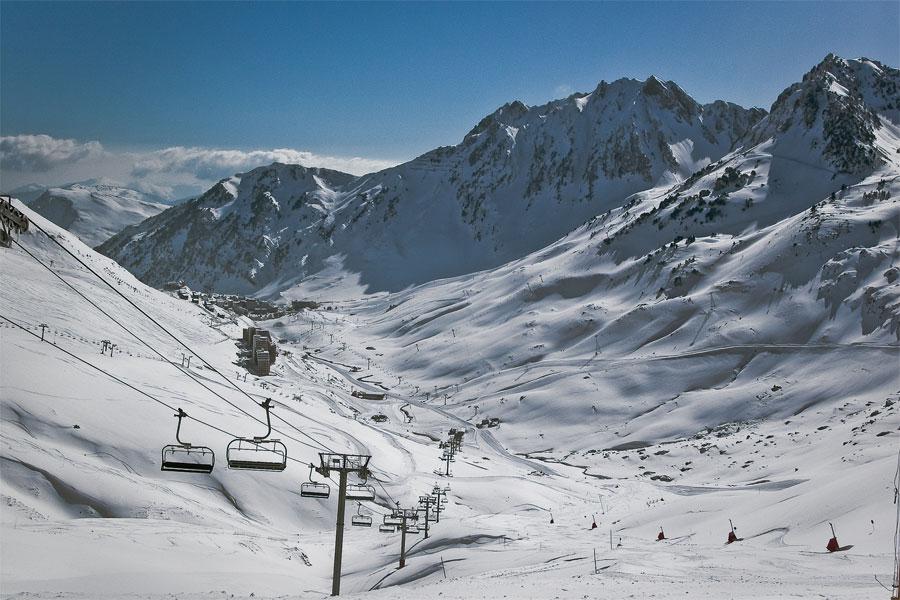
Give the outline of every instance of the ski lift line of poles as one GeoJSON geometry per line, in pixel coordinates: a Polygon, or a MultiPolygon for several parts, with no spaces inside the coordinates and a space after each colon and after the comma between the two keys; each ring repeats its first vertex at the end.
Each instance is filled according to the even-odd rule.
{"type": "MultiPolygon", "coordinates": [[[[86,296],[40,259],[15,240],[11,240],[33,259],[50,272],[69,288],[129,334],[165,361],[186,375],[208,391],[237,410],[257,421],[263,423],[261,419],[241,408],[208,386],[201,380],[188,371],[183,370],[166,356],[160,352],[86,296]]],[[[276,429],[275,431],[288,439],[317,450],[324,449],[331,451],[328,446],[304,432],[278,415],[274,416],[318,445],[317,447],[311,446],[305,442],[276,429]]],[[[183,344],[181,344],[210,368],[218,373],[211,365],[195,352],[183,344]]],[[[151,317],[147,317],[174,338],[172,334],[151,317]]],[[[259,404],[251,396],[236,386],[235,387],[255,403],[259,404]]],[[[134,306],[134,304],[113,287],[112,289],[134,306]]],[[[105,283],[109,285],[100,275],[93,273],[105,283]]],[[[59,244],[56,239],[48,235],[52,239],[59,244]]],[[[138,308],[145,316],[145,312],[138,308]]],[[[76,257],[79,262],[85,264],[76,257]]]]}
{"type": "MultiPolygon", "coordinates": [[[[29,220],[36,228],[103,283],[145,317],[157,326],[180,345],[199,359],[205,366],[218,375],[229,385],[244,395],[256,404],[256,400],[245,391],[196,352],[177,336],[150,315],[103,277],[65,246],[55,237],[51,235],[39,225],[33,221],[29,220]]],[[[278,419],[301,434],[315,442],[330,452],[335,452],[325,444],[313,438],[281,417],[275,415],[278,419]]],[[[248,414],[251,417],[261,422],[261,419],[248,414]]],[[[281,432],[277,432],[282,435],[288,436],[281,432]]]]}

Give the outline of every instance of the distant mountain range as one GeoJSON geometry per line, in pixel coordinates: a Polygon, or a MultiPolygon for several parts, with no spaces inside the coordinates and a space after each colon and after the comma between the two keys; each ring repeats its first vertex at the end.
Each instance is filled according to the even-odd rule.
{"type": "MultiPolygon", "coordinates": [[[[362,177],[277,163],[223,180],[201,196],[122,231],[99,248],[151,285],[182,278],[195,288],[272,296],[299,284],[306,290],[337,290],[353,283],[355,292],[391,291],[437,279],[491,268],[533,252],[569,233],[580,224],[615,209],[654,199],[653,229],[687,237],[767,225],[806,209],[843,186],[859,182],[884,165],[897,165],[898,71],[875,61],[843,59],[830,55],[777,98],[769,113],[720,101],[701,106],[672,81],[622,79],[536,107],[512,101],[481,120],[458,145],[436,149],[404,164],[362,177]],[[700,182],[717,181],[702,200],[716,204],[685,223],[686,197],[700,182]],[[676,203],[680,225],[659,222],[659,213],[672,213],[676,203]],[[737,192],[750,186],[758,191],[750,201],[737,192]]],[[[647,226],[639,216],[625,210],[628,226],[609,241],[620,256],[652,250],[660,235],[634,235],[647,226]]]]}
{"type": "Polygon", "coordinates": [[[121,186],[114,182],[103,180],[92,180],[59,187],[46,188],[37,195],[39,186],[33,185],[11,191],[11,194],[26,202],[30,208],[56,224],[74,233],[89,246],[97,246],[127,226],[138,223],[167,209],[169,205],[161,203],[158,197],[121,186]]]}

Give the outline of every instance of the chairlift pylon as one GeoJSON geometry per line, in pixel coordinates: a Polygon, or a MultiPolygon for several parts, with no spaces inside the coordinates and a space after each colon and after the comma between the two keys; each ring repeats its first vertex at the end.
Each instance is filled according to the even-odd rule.
{"type": "Polygon", "coordinates": [[[287,448],[279,439],[268,439],[272,430],[270,412],[272,405],[272,398],[268,398],[259,405],[266,410],[267,430],[265,435],[248,438],[235,438],[227,446],[226,456],[229,468],[245,470],[274,471],[283,471],[287,464],[287,448]]]}
{"type": "Polygon", "coordinates": [[[210,448],[202,446],[195,446],[180,439],[180,428],[182,419],[188,416],[180,407],[175,415],[179,419],[176,431],[176,438],[177,444],[173,444],[164,446],[161,453],[161,471],[167,471],[211,474],[214,467],[215,459],[214,452],[210,448]]]}
{"type": "Polygon", "coordinates": [[[330,487],[328,484],[316,482],[312,480],[312,473],[315,467],[310,463],[309,481],[301,484],[301,497],[320,498],[328,498],[330,495],[330,487]]]}

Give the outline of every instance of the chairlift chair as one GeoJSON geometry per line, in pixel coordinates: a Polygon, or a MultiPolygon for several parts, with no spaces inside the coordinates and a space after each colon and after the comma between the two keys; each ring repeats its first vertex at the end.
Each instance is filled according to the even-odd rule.
{"type": "Polygon", "coordinates": [[[418,526],[416,525],[407,525],[406,530],[407,534],[419,534],[420,530],[418,526]]]}
{"type": "Polygon", "coordinates": [[[312,473],[314,466],[310,463],[309,482],[301,483],[301,497],[320,498],[328,498],[330,495],[330,487],[328,484],[316,482],[312,480],[312,473]]]}
{"type": "Polygon", "coordinates": [[[346,500],[356,500],[371,501],[375,499],[375,487],[362,484],[349,484],[346,489],[346,500]]]}
{"type": "Polygon", "coordinates": [[[372,520],[371,516],[361,514],[361,510],[362,506],[361,503],[358,503],[358,507],[357,514],[352,516],[351,521],[351,526],[368,527],[372,527],[372,520]]]}
{"type": "Polygon", "coordinates": [[[384,524],[379,526],[379,532],[384,533],[395,533],[395,529],[393,525],[384,524]]]}
{"type": "Polygon", "coordinates": [[[385,515],[383,521],[384,525],[393,527],[396,526],[401,526],[403,523],[403,518],[392,515],[385,515]]]}
{"type": "Polygon", "coordinates": [[[180,407],[177,414],[178,422],[176,432],[176,438],[177,444],[173,444],[164,446],[161,453],[161,471],[200,473],[206,474],[211,473],[214,467],[215,457],[214,453],[210,448],[202,446],[196,446],[180,440],[180,428],[182,419],[188,415],[180,407]]]}
{"type": "Polygon", "coordinates": [[[226,457],[229,468],[244,470],[275,471],[283,471],[287,464],[287,447],[278,439],[267,439],[271,433],[271,424],[270,411],[272,404],[271,399],[267,399],[259,405],[266,410],[267,422],[267,433],[262,436],[256,436],[252,438],[237,438],[228,443],[226,457]]]}

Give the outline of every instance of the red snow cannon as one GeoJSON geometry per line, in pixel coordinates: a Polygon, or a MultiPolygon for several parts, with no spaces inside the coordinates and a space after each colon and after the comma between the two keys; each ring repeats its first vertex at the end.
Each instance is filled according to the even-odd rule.
{"type": "Polygon", "coordinates": [[[735,528],[734,530],[733,522],[729,519],[730,526],[731,528],[727,538],[726,544],[730,544],[739,541],[736,535],[735,528]]]}

